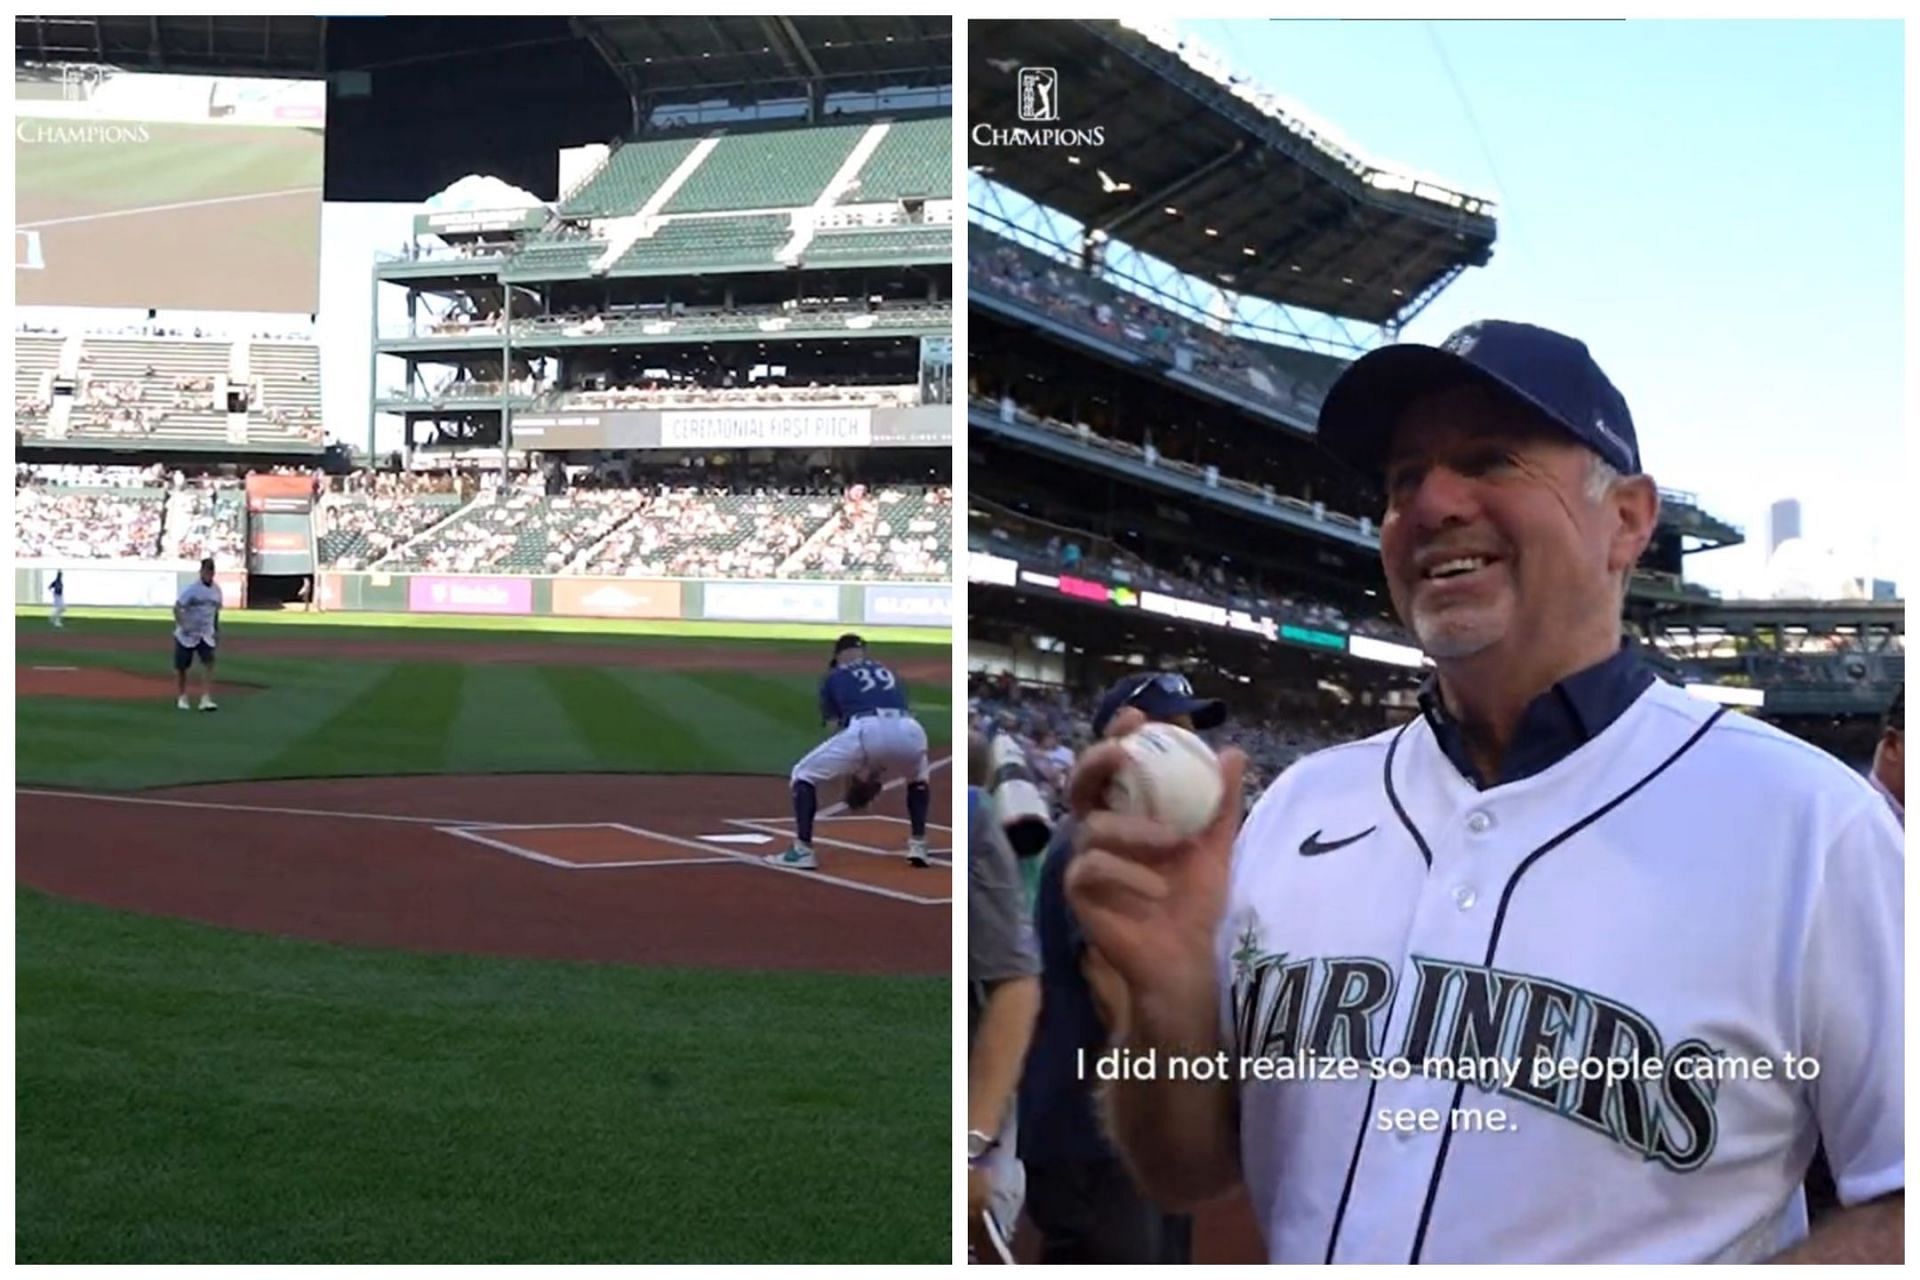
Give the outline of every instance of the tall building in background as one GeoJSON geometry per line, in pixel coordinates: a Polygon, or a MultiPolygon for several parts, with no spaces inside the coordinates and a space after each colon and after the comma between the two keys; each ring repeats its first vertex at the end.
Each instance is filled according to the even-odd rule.
{"type": "Polygon", "coordinates": [[[1770,507],[1769,516],[1768,555],[1770,559],[1781,543],[1801,536],[1801,513],[1799,500],[1790,498],[1774,502],[1770,507]]]}

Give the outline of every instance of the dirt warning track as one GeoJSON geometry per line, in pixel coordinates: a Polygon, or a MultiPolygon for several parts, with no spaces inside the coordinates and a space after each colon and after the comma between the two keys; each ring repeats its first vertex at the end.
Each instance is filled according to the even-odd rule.
{"type": "Polygon", "coordinates": [[[420,776],[209,784],[132,793],[86,793],[24,788],[17,791],[17,877],[35,888],[112,907],[255,931],[361,945],[648,965],[940,974],[950,970],[951,808],[947,788],[934,788],[933,868],[906,864],[904,808],[898,790],[885,793],[866,814],[825,817],[816,832],[817,873],[771,868],[758,859],[791,839],[781,779],[753,776],[586,775],[420,776]]]}

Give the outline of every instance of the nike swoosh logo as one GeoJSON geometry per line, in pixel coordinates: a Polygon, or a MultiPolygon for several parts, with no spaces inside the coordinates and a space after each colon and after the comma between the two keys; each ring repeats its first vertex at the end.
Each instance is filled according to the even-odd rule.
{"type": "Polygon", "coordinates": [[[1355,835],[1341,839],[1325,842],[1320,841],[1321,831],[1317,830],[1305,839],[1299,847],[1299,854],[1304,857],[1319,856],[1339,849],[1354,843],[1373,833],[1378,827],[1370,827],[1355,835]]]}

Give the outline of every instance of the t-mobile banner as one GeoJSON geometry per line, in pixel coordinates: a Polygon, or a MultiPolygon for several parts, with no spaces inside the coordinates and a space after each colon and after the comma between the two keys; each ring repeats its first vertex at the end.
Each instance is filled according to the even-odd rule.
{"type": "Polygon", "coordinates": [[[945,585],[911,586],[888,585],[864,587],[863,622],[874,625],[913,625],[950,627],[952,622],[951,588],[945,585]]]}
{"type": "Polygon", "coordinates": [[[408,586],[408,607],[412,612],[446,613],[527,614],[532,613],[532,587],[529,578],[457,578],[417,575],[410,578],[408,586]]]}
{"type": "Polygon", "coordinates": [[[767,582],[707,582],[703,591],[703,616],[708,619],[773,621],[836,622],[839,618],[839,587],[831,584],[802,584],[767,582]]]}

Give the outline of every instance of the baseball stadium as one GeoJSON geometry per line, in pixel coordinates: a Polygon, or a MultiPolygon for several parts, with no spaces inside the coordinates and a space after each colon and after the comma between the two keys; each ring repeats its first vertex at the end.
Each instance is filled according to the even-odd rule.
{"type": "MultiPolygon", "coordinates": [[[[1179,672],[1200,697],[1224,699],[1230,718],[1208,741],[1246,751],[1248,802],[1297,759],[1408,721],[1429,661],[1393,612],[1379,557],[1381,501],[1316,443],[1321,400],[1348,364],[1395,337],[1458,278],[1492,261],[1500,213],[1490,200],[1417,176],[1384,170],[1172,30],[1124,21],[974,21],[969,36],[967,527],[969,725],[1018,747],[1032,781],[1058,814],[1074,754],[1088,744],[1100,691],[1129,671],[1179,672]]],[[[1904,612],[1900,600],[1725,600],[1688,577],[1689,557],[1740,543],[1747,535],[1685,491],[1662,489],[1658,528],[1631,578],[1622,632],[1640,641],[1661,677],[1823,746],[1863,773],[1904,674],[1904,612]]],[[[1249,1263],[1266,1257],[1244,1198],[1193,1216],[1188,1261],[1249,1263]]],[[[1015,1255],[1039,1261],[1038,1232],[1023,1217],[1015,1255]]]]}
{"type": "Polygon", "coordinates": [[[16,237],[17,1259],[41,1263],[934,1262],[950,1257],[952,51],[946,18],[17,18],[20,192],[16,237]],[[766,865],[796,835],[788,772],[826,737],[818,687],[849,632],[907,686],[933,771],[929,838],[910,863],[902,777],[856,811],[823,788],[809,869],[766,865]],[[181,601],[217,590],[220,610],[204,635],[181,601]]]}

